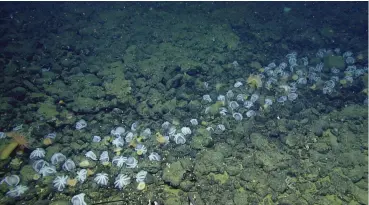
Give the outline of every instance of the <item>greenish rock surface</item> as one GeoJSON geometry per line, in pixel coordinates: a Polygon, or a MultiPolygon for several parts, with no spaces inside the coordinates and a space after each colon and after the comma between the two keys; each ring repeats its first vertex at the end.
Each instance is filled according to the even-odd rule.
{"type": "Polygon", "coordinates": [[[186,203],[182,203],[178,197],[171,197],[167,198],[164,202],[166,203],[164,204],[171,205],[183,205],[186,203]]]}
{"type": "Polygon", "coordinates": [[[180,188],[184,191],[190,191],[191,189],[195,184],[193,182],[187,181],[182,181],[180,184],[180,188]]]}
{"type": "Polygon", "coordinates": [[[81,97],[91,98],[93,99],[97,99],[104,98],[106,95],[104,89],[100,86],[90,86],[86,87],[83,91],[82,93],[81,91],[81,97]]]}
{"type": "Polygon", "coordinates": [[[56,153],[61,152],[62,146],[61,144],[54,144],[54,145],[47,147],[45,151],[46,151],[45,158],[47,159],[51,159],[52,155],[56,153]]]}
{"type": "Polygon", "coordinates": [[[248,195],[249,195],[245,190],[241,189],[240,189],[236,191],[234,195],[233,200],[235,205],[242,205],[250,203],[248,201],[248,195]]]}
{"type": "Polygon", "coordinates": [[[9,188],[7,183],[1,183],[0,186],[0,192],[3,194],[7,192],[9,188]]]}
{"type": "Polygon", "coordinates": [[[133,99],[131,95],[131,83],[130,81],[125,79],[125,75],[124,72],[125,68],[122,62],[118,61],[117,61],[109,64],[108,64],[106,69],[101,70],[98,74],[98,76],[101,76],[107,79],[103,85],[103,86],[105,90],[106,94],[112,96],[116,98],[118,103],[124,104],[128,102],[134,103],[132,101],[133,99]]]}
{"type": "Polygon", "coordinates": [[[8,112],[13,109],[12,105],[6,102],[2,102],[4,101],[0,102],[0,112],[4,112],[2,113],[7,112],[8,112]]]}
{"type": "Polygon", "coordinates": [[[220,152],[209,150],[210,151],[206,151],[199,156],[197,157],[199,158],[196,162],[194,171],[197,176],[206,175],[210,173],[211,172],[217,173],[221,172],[224,168],[223,165],[224,159],[224,155],[220,152]]]}
{"type": "Polygon", "coordinates": [[[95,100],[91,98],[87,97],[80,97],[82,96],[75,98],[75,100],[71,103],[66,106],[71,109],[75,112],[88,113],[94,113],[99,111],[99,110],[108,106],[108,102],[107,102],[100,100],[95,100]]]}
{"type": "Polygon", "coordinates": [[[313,145],[314,150],[315,150],[320,153],[323,154],[324,154],[328,153],[331,149],[331,147],[326,143],[322,142],[318,142],[314,144],[313,145]]]}
{"type": "Polygon", "coordinates": [[[154,174],[160,171],[161,169],[161,163],[156,161],[143,161],[141,165],[139,166],[143,169],[149,172],[149,173],[153,173],[154,174]]]}
{"type": "Polygon", "coordinates": [[[274,151],[268,152],[257,151],[255,154],[255,163],[258,165],[262,166],[262,167],[265,171],[269,171],[274,170],[278,168],[286,168],[287,166],[287,162],[286,157],[288,156],[283,155],[277,151],[275,149],[274,151]]]}
{"type": "Polygon", "coordinates": [[[49,204],[52,205],[70,205],[70,202],[66,200],[55,200],[57,201],[53,201],[49,204]]]}
{"type": "Polygon", "coordinates": [[[18,87],[14,88],[10,90],[10,94],[11,96],[20,100],[23,100],[24,99],[27,92],[27,90],[25,88],[21,87],[18,87]]]}
{"type": "Polygon", "coordinates": [[[57,115],[59,115],[59,112],[57,110],[55,105],[50,102],[39,103],[39,109],[38,107],[37,113],[47,121],[53,120],[57,118],[57,115]]]}
{"type": "Polygon", "coordinates": [[[41,139],[43,139],[45,135],[50,134],[48,133],[52,133],[53,129],[49,124],[50,123],[40,122],[37,127],[33,127],[33,128],[30,133],[31,133],[32,138],[41,139]]]}
{"type": "Polygon", "coordinates": [[[363,106],[355,105],[351,105],[344,108],[339,112],[332,112],[331,115],[332,117],[340,119],[354,120],[355,119],[363,119],[367,118],[368,114],[368,110],[367,107],[363,106]]]}
{"type": "Polygon", "coordinates": [[[28,72],[33,73],[38,73],[42,70],[41,69],[40,67],[35,65],[32,65],[28,67],[27,70],[28,72]]]}
{"type": "Polygon", "coordinates": [[[255,61],[253,61],[250,63],[250,67],[256,70],[263,68],[262,67],[262,66],[259,62],[255,61]]]}
{"type": "Polygon", "coordinates": [[[360,204],[368,204],[368,191],[363,189],[361,189],[358,187],[354,185],[352,188],[351,192],[356,199],[360,204]]]}
{"type": "Polygon", "coordinates": [[[229,179],[229,176],[227,172],[225,172],[220,174],[210,173],[208,176],[208,178],[216,181],[221,184],[225,184],[229,179]]]}
{"type": "Polygon", "coordinates": [[[341,56],[335,56],[329,55],[324,58],[324,68],[326,69],[330,69],[334,67],[338,69],[344,69],[345,67],[345,62],[343,57],[341,56]]]}
{"type": "Polygon", "coordinates": [[[172,185],[173,186],[179,186],[182,180],[183,180],[183,176],[185,172],[185,169],[182,167],[181,162],[178,161],[168,165],[163,171],[163,176],[162,176],[164,181],[172,185]]]}
{"type": "Polygon", "coordinates": [[[33,169],[31,165],[25,165],[25,167],[24,165],[20,171],[20,177],[24,182],[28,182],[32,180],[33,180],[34,173],[35,175],[36,173],[33,169]]]}
{"type": "Polygon", "coordinates": [[[191,147],[195,149],[203,149],[206,147],[211,147],[209,146],[213,145],[213,140],[210,134],[210,132],[203,128],[199,128],[197,131],[196,135],[193,137],[192,138],[191,143],[191,147]]]}
{"type": "Polygon", "coordinates": [[[237,164],[238,165],[228,165],[226,168],[227,172],[230,176],[234,176],[238,175],[241,171],[242,170],[242,166],[237,164]]]}
{"type": "Polygon", "coordinates": [[[218,152],[222,153],[224,157],[228,157],[232,156],[233,147],[226,143],[216,143],[215,146],[215,151],[218,152]]]}
{"type": "Polygon", "coordinates": [[[346,174],[351,180],[351,181],[355,183],[360,181],[362,179],[366,177],[365,172],[367,171],[367,167],[363,166],[356,165],[353,169],[349,169],[347,174],[346,174]]]}
{"type": "Polygon", "coordinates": [[[30,97],[31,100],[35,102],[39,101],[44,100],[47,98],[47,97],[48,96],[43,93],[36,92],[32,92],[29,97],[30,97]]]}
{"type": "Polygon", "coordinates": [[[262,150],[266,149],[269,145],[267,138],[263,135],[259,133],[252,133],[250,136],[251,144],[256,148],[260,150],[262,150]]]}
{"type": "Polygon", "coordinates": [[[58,96],[58,98],[64,100],[64,101],[71,100],[72,100],[75,94],[73,93],[74,91],[62,81],[60,80],[55,80],[52,85],[48,84],[43,84],[44,90],[45,90],[47,94],[54,96],[58,96]]]}

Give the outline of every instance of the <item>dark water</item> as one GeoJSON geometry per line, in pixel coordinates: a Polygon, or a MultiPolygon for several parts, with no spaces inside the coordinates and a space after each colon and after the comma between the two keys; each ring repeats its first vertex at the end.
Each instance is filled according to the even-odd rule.
{"type": "Polygon", "coordinates": [[[0,187],[0,204],[82,204],[83,200],[88,204],[155,204],[239,204],[368,204],[368,139],[367,89],[368,85],[368,17],[367,2],[113,2],[106,3],[70,2],[7,2],[0,5],[0,74],[1,78],[0,111],[0,177],[4,180],[0,187]],[[88,150],[96,155],[96,160],[89,158],[88,150]],[[57,161],[54,153],[61,153],[57,161]],[[89,172],[83,181],[84,172],[89,172]],[[124,175],[128,180],[118,178],[124,175]]]}

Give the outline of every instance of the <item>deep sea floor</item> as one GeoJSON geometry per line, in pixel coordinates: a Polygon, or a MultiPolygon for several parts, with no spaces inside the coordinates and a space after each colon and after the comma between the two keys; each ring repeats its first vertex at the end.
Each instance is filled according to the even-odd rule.
{"type": "Polygon", "coordinates": [[[115,204],[195,205],[210,204],[244,205],[249,204],[315,204],[319,205],[368,204],[368,2],[114,2],[1,2],[0,11],[0,91],[0,204],[50,204],[54,205],[115,204]]]}

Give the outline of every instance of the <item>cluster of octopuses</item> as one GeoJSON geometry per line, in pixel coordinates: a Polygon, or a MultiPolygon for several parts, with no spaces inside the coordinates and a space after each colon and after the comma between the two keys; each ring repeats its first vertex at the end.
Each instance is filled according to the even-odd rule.
{"type": "MultiPolygon", "coordinates": [[[[296,101],[299,95],[299,90],[307,89],[314,90],[321,89],[323,94],[330,94],[336,91],[337,84],[344,87],[352,85],[355,79],[368,72],[368,66],[361,67],[354,65],[356,61],[351,51],[347,51],[342,54],[340,48],[333,49],[319,49],[314,60],[316,65],[310,66],[308,57],[297,58],[297,53],[293,52],[286,55],[287,62],[282,61],[278,66],[274,61],[264,68],[260,68],[257,74],[251,74],[246,80],[240,79],[234,83],[233,88],[227,91],[225,95],[218,95],[215,93],[202,95],[202,101],[206,104],[212,103],[215,97],[217,102],[205,108],[205,114],[219,114],[226,117],[229,112],[236,121],[241,121],[244,115],[248,118],[255,116],[259,110],[267,110],[275,101],[283,105],[288,101],[292,102],[296,101]],[[345,67],[341,68],[329,67],[331,68],[324,68],[324,63],[320,61],[330,57],[335,57],[340,60],[345,67]],[[258,105],[261,105],[259,109],[258,105]]],[[[209,90],[209,83],[205,82],[204,87],[209,90]]],[[[238,63],[235,61],[233,66],[238,67],[238,63]]],[[[367,93],[367,88],[362,91],[367,93]]],[[[356,58],[364,58],[359,56],[356,58]]]]}
{"type": "MultiPolygon", "coordinates": [[[[130,169],[138,167],[138,160],[132,156],[126,157],[119,155],[125,143],[128,143],[128,147],[133,147],[139,158],[147,153],[147,148],[141,142],[148,138],[152,135],[149,128],[144,129],[138,136],[137,131],[138,123],[133,123],[128,133],[122,126],[111,130],[110,134],[115,137],[111,142],[114,147],[115,155],[110,162],[109,151],[104,151],[98,156],[91,150],[85,153],[85,160],[82,160],[78,165],[82,168],[77,171],[77,167],[75,162],[61,153],[54,153],[50,159],[50,163],[45,160],[46,151],[42,148],[37,148],[31,152],[30,157],[33,169],[37,172],[36,179],[57,174],[59,169],[76,176],[72,178],[67,175],[57,175],[53,181],[54,188],[58,191],[63,191],[68,186],[74,186],[78,183],[84,183],[87,178],[95,174],[94,181],[98,186],[108,186],[109,182],[109,176],[106,172],[96,173],[92,170],[88,168],[89,160],[98,161],[104,166],[112,164],[120,168],[124,167],[130,169]]],[[[171,139],[177,144],[182,144],[186,143],[186,137],[192,134],[190,127],[182,127],[178,133],[175,126],[168,122],[162,124],[163,135],[159,132],[155,133],[156,140],[160,146],[165,146],[171,139]]],[[[28,190],[28,186],[18,185],[21,179],[16,175],[13,175],[5,177],[2,181],[6,183],[11,187],[7,194],[10,197],[18,197],[28,190]]],[[[131,177],[120,172],[115,178],[114,185],[115,188],[122,189],[131,183],[131,177]]],[[[136,174],[137,190],[142,190],[146,188],[145,179],[147,175],[147,171],[141,170],[136,174]]],[[[79,204],[85,204],[84,199],[85,194],[81,193],[73,197],[71,201],[74,205],[79,204]]],[[[149,161],[161,161],[161,156],[155,152],[151,152],[148,156],[149,161]]],[[[79,120],[76,124],[75,129],[81,130],[88,126],[86,120],[79,120]]],[[[97,136],[92,136],[92,142],[97,143],[101,141],[101,137],[97,136]]],[[[191,119],[190,122],[192,126],[198,125],[197,119],[191,119]]],[[[56,134],[52,132],[44,137],[55,138],[56,134]]]]}

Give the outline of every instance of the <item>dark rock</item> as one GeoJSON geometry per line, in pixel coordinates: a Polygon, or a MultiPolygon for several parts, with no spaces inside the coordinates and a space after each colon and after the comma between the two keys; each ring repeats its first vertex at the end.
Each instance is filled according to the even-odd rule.
{"type": "Polygon", "coordinates": [[[27,90],[25,88],[21,87],[17,87],[13,89],[9,92],[9,94],[10,96],[16,99],[21,101],[24,100],[25,96],[26,96],[27,90]]]}

